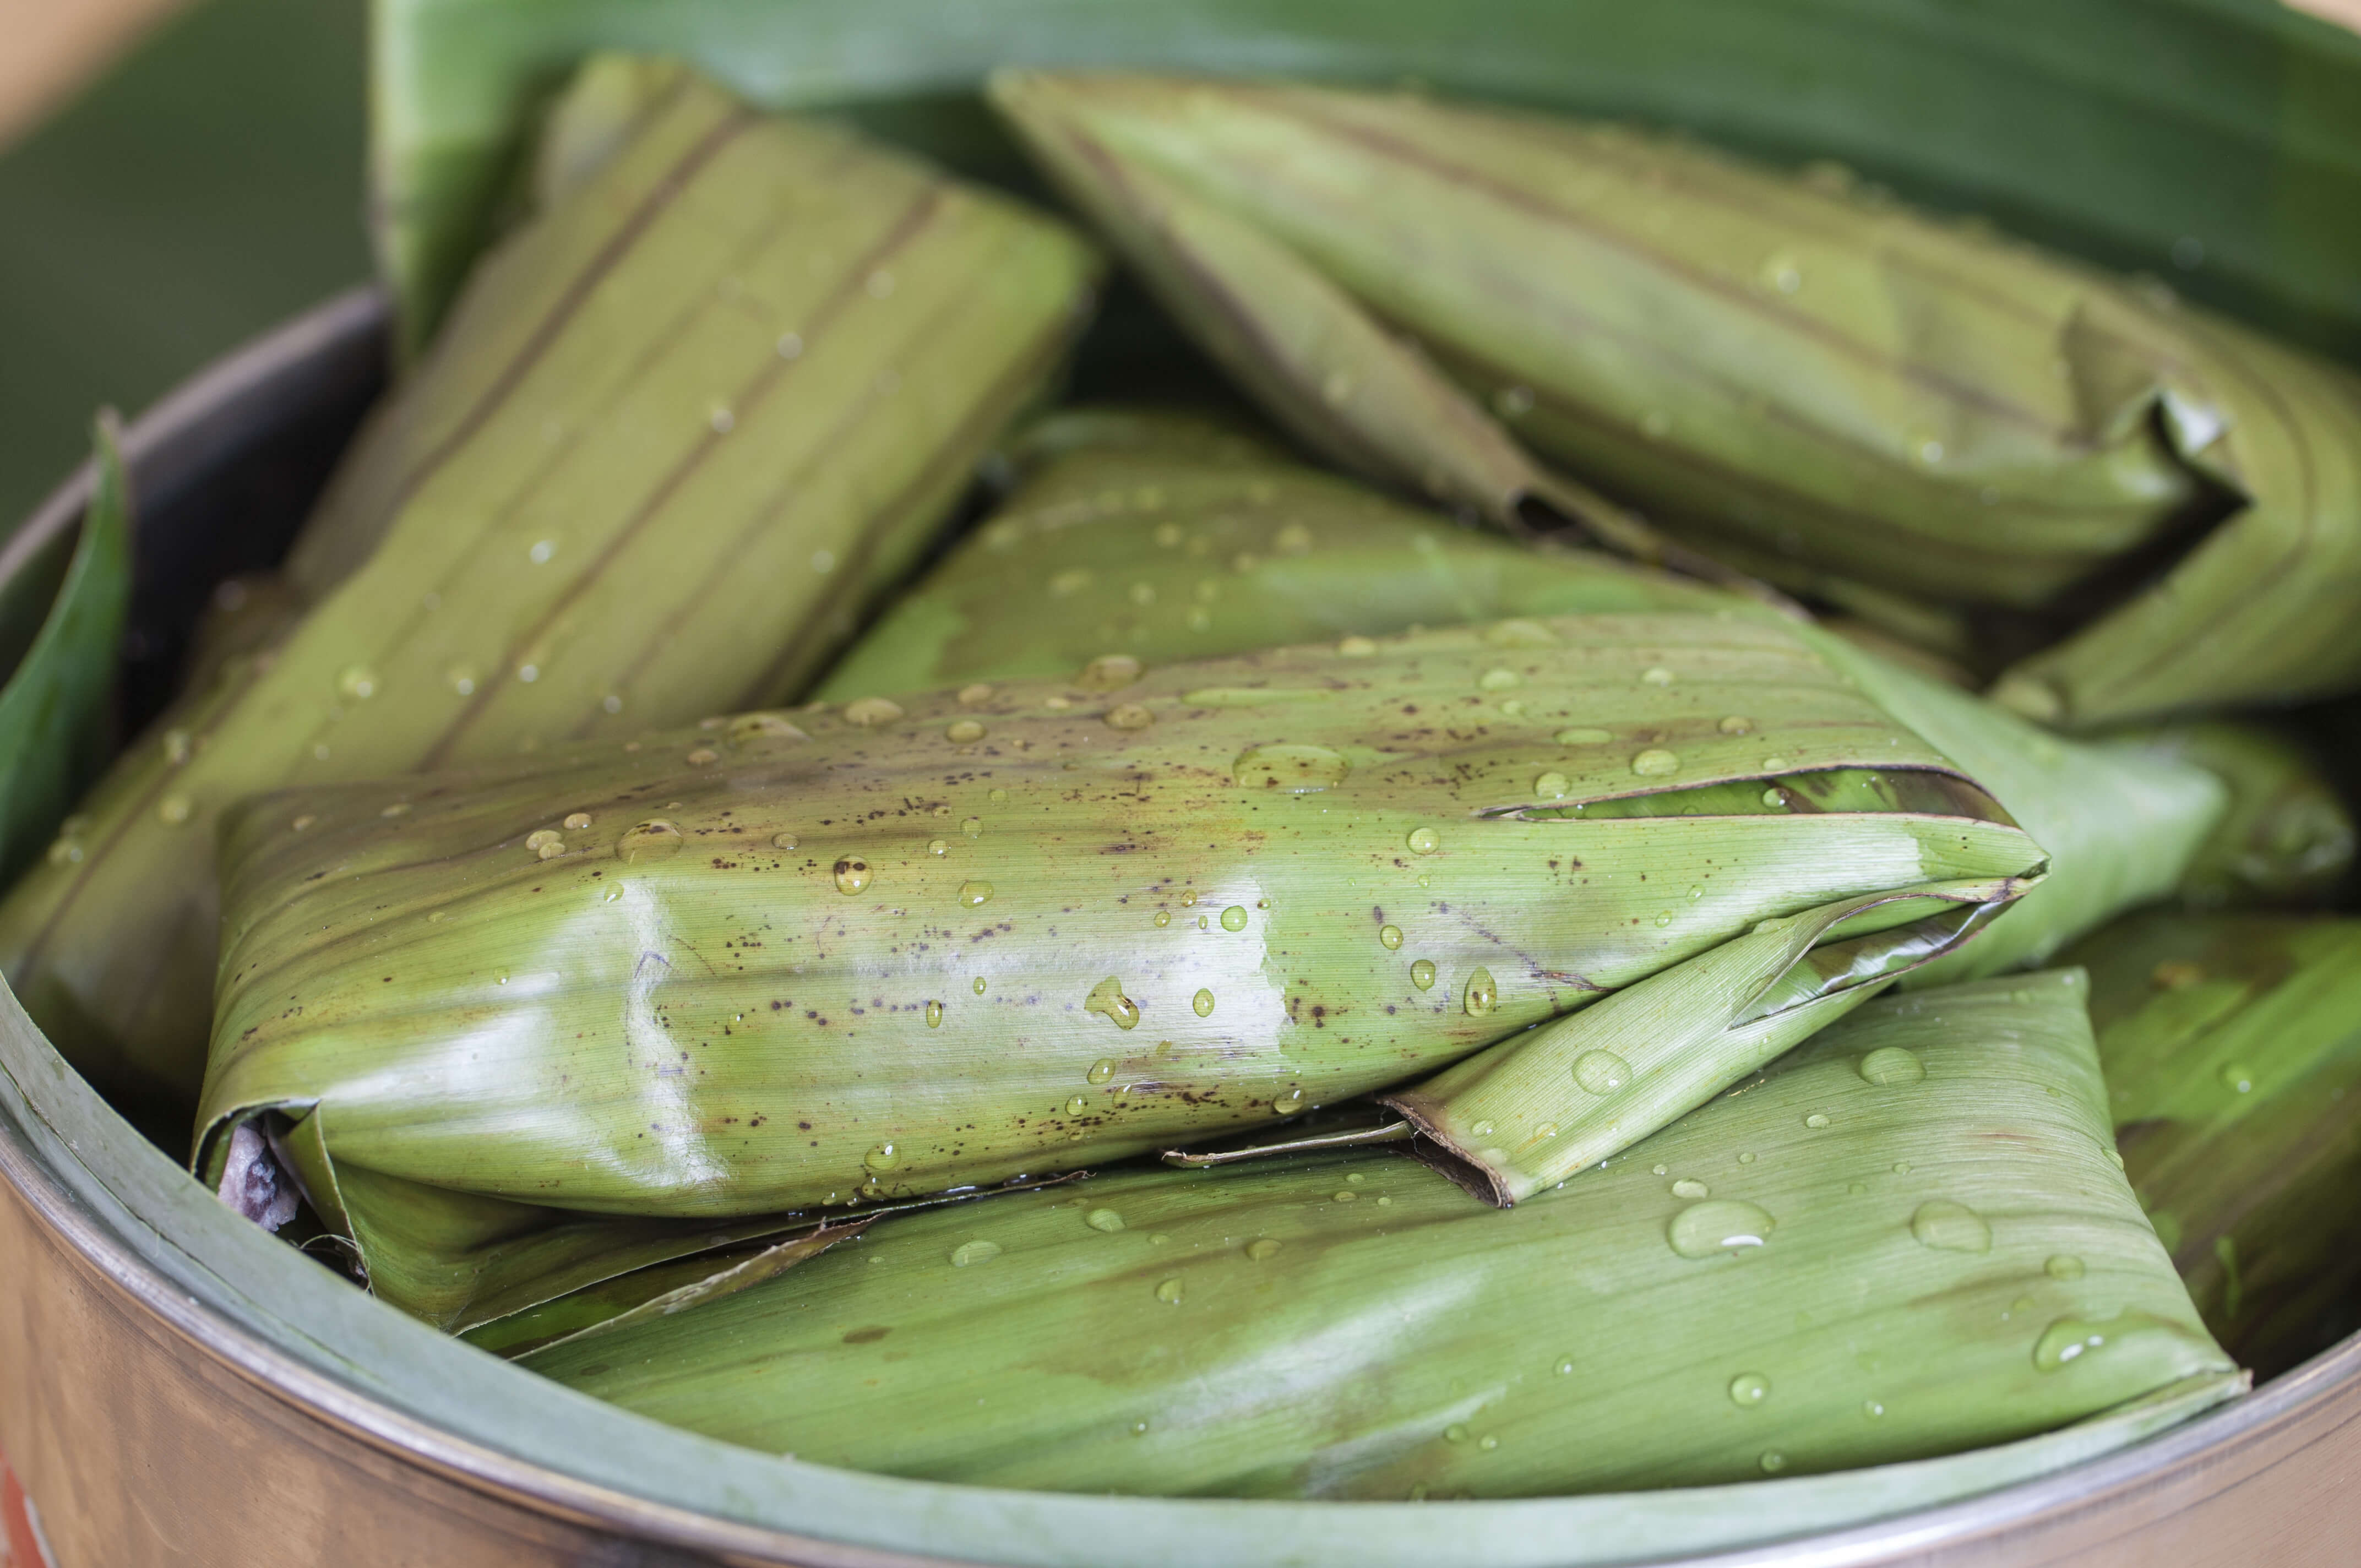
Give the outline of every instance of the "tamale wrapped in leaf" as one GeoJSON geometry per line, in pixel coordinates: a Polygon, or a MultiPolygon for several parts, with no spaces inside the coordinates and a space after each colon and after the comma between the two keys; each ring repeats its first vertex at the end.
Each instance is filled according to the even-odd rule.
{"type": "MultiPolygon", "coordinates": [[[[597,1212],[716,1216],[928,1192],[1116,1157],[1399,1083],[1649,977],[1708,962],[1732,1005],[1828,1019],[1895,970],[1937,957],[2042,875],[2044,851],[1950,762],[1879,709],[1783,621],[1666,612],[1531,620],[1161,666],[1103,660],[1067,682],[1011,682],[711,721],[711,727],[470,773],[283,792],[240,808],[225,843],[228,911],[214,1046],[201,1113],[214,1161],[230,1126],[266,1110],[301,1113],[333,1165],[451,1190],[597,1212]],[[1784,970],[1735,939],[1791,917],[1851,955],[1823,970],[1803,939],[1784,970]]],[[[1763,1038],[1681,1060],[1692,1104],[1762,1060],[1763,1038]]]]}
{"type": "Polygon", "coordinates": [[[2319,759],[2297,737],[2264,725],[2217,720],[2158,725],[2120,731],[2104,738],[2104,749],[2165,758],[2202,767],[2223,780],[2229,789],[2229,807],[2181,880],[2180,896],[2194,908],[2231,905],[2317,905],[2330,902],[2351,875],[2356,835],[2352,817],[2319,759]]]}
{"type": "Polygon", "coordinates": [[[2361,627],[2344,610],[2361,581],[2361,389],[2345,371],[2147,291],[1968,227],[1930,221],[1818,175],[1777,177],[1661,137],[1401,94],[1134,75],[1008,72],[994,80],[994,102],[1039,160],[1220,358],[1300,429],[1316,404],[1335,453],[1406,418],[1399,399],[1363,394],[1354,363],[1323,361],[1328,342],[1276,341],[1234,303],[1324,286],[1332,314],[1358,308],[1365,334],[1409,334],[1526,443],[1702,544],[1719,532],[1867,581],[1937,598],[2068,613],[2136,590],[2003,676],[1997,692],[2036,718],[2084,726],[2178,709],[2334,693],[2361,679],[2361,627]]]}
{"type": "Polygon", "coordinates": [[[1061,225],[828,124],[757,116],[694,75],[675,71],[625,146],[484,260],[434,352],[371,426],[287,566],[311,610],[266,652],[240,660],[135,744],[83,806],[74,855],[38,869],[0,904],[0,968],[51,1038],[95,1080],[194,1091],[202,1071],[219,922],[212,862],[218,814],[256,790],[459,764],[780,699],[796,692],[942,521],[1001,426],[1049,377],[1093,289],[1094,253],[1061,225]]]}
{"type": "Polygon", "coordinates": [[[2180,1387],[2235,1391],[2235,1365],[2213,1343],[2114,1163],[2079,973],[2065,970],[1880,1001],[1626,1154],[1504,1215],[1476,1209],[1419,1162],[1372,1149],[1210,1169],[1110,1171],[1071,1188],[892,1219],[764,1282],[669,1318],[586,1332],[526,1357],[535,1370],[653,1417],[733,1442],[824,1463],[972,1484],[1078,1491],[1354,1498],[1491,1497],[1701,1485],[1897,1461],[2011,1440],[2180,1387]]]}
{"type": "Polygon", "coordinates": [[[1805,640],[1877,702],[1982,784],[2051,855],[2051,872],[1976,942],[1930,973],[1952,981],[2044,959],[2064,942],[2133,907],[2169,896],[2223,808],[2224,787],[2204,769],[2158,752],[2068,742],[2007,711],[1745,597],[1558,544],[1513,545],[1382,499],[1202,421],[1144,410],[1100,409],[1055,414],[1034,426],[1012,449],[1021,482],[999,510],[882,616],[825,681],[820,694],[837,701],[1082,670],[1099,657],[1153,664],[1328,638],[1354,638],[1494,618],[1656,609],[1702,610],[1769,623],[1805,640]]]}
{"type": "Polygon", "coordinates": [[[2120,923],[2081,944],[2070,956],[2092,968],[2092,1010],[2125,1169],[2212,1329],[2234,1352],[2267,1376],[2285,1369],[2351,1328],[2352,1295],[2361,1274],[2361,921],[2257,914],[2202,916],[2154,913],[2120,923]]]}

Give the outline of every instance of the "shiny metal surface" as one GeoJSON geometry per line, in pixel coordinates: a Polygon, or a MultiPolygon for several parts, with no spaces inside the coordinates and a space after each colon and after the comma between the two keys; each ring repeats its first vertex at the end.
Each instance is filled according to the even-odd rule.
{"type": "MultiPolygon", "coordinates": [[[[41,1513],[61,1568],[186,1563],[389,1565],[769,1563],[871,1565],[953,1561],[1038,1564],[1289,1562],[1417,1564],[1673,1562],[1719,1568],[1828,1568],[1928,1563],[1949,1568],[2309,1568],[2361,1562],[2361,1340],[2351,1341],[2252,1395],[2136,1446],[1987,1491],[2038,1458],[1981,1457],[1682,1494],[1418,1507],[1148,1500],[1006,1493],[862,1476],[731,1449],[598,1405],[428,1332],[231,1216],[90,1092],[0,992],[0,1443],[41,1513]],[[1900,1513],[1902,1491],[1932,1481],[1962,1500],[1900,1513]]],[[[221,499],[255,480],[256,465],[291,461],[291,431],[374,383],[383,313],[365,292],[332,302],[200,378],[133,426],[128,448],[147,507],[142,540],[254,522],[221,499]]],[[[85,492],[77,477],[27,527],[71,529],[85,492]]]]}

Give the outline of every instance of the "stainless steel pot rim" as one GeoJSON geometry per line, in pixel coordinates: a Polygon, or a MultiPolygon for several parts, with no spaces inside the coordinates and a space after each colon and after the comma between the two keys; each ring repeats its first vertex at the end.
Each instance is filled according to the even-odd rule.
{"type": "MultiPolygon", "coordinates": [[[[1111,1563],[1148,1568],[1214,1561],[1411,1565],[1682,1563],[1714,1568],[1845,1568],[2018,1532],[2166,1492],[2203,1472],[2217,1493],[2242,1478],[2241,1452],[2275,1430],[2315,1444],[2353,1417],[2326,1411],[2332,1395],[2361,1378],[2361,1334],[2257,1391],[2136,1444],[2052,1470],[2073,1448],[2067,1433],[1972,1454],[1855,1472],[1651,1494],[1435,1504],[1155,1499],[1021,1492],[875,1476],[757,1453],[668,1428],[548,1383],[381,1307],[224,1209],[115,1114],[74,1074],[8,994],[0,998],[0,1172],[49,1227],[189,1345],[324,1420],[481,1491],[631,1536],[746,1562],[871,1565],[982,1561],[1012,1564],[1111,1563]],[[1905,1500],[1934,1475],[1952,1475],[1959,1500],[1913,1510],[1905,1500]]],[[[190,461],[244,400],[329,347],[384,330],[384,305],[375,291],[357,290],[308,313],[202,373],[129,427],[131,460],[190,461]]],[[[90,480],[85,466],[0,551],[6,564],[77,520],[90,480]]]]}

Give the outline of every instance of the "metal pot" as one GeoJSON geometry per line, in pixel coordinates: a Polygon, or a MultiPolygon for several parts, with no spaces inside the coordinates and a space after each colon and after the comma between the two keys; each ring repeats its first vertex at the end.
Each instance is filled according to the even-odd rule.
{"type": "MultiPolygon", "coordinates": [[[[1635,1497],[1417,1505],[1161,1500],[1007,1492],[862,1475],[735,1449],[596,1403],[436,1333],[379,1304],[231,1213],[97,1098],[0,991],[0,1450],[24,1486],[17,1537],[63,1568],[173,1563],[379,1565],[986,1563],[1163,1564],[1267,1562],[1408,1565],[1589,1563],[1810,1564],[2345,1565],[2361,1547],[2361,1335],[2240,1400],[2138,1445],[2007,1486],[2008,1451],[1839,1475],[1635,1497]],[[1889,1497],[1932,1481],[1960,1500],[1897,1514],[1889,1497]],[[1771,1497],[1784,1541],[1763,1541],[1771,1497]]],[[[267,557],[282,544],[381,374],[386,313],[377,294],[359,291],[307,313],[197,377],[130,428],[126,448],[142,508],[136,651],[161,668],[214,576],[267,557]]],[[[85,468],[33,516],[12,560],[69,545],[91,486],[85,468]]],[[[132,691],[134,709],[158,695],[147,681],[132,691]]]]}

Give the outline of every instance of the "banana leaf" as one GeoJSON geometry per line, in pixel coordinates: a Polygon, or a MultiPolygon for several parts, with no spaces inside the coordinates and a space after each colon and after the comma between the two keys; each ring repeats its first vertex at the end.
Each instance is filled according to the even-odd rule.
{"type": "Polygon", "coordinates": [[[130,593],[131,502],[115,415],[105,410],[94,422],[91,498],[68,554],[60,542],[21,534],[0,549],[0,579],[12,592],[0,608],[0,882],[15,875],[48,844],[51,859],[76,855],[80,841],[71,820],[51,839],[74,795],[100,765],[110,733],[109,699],[130,593]],[[43,553],[61,559],[61,571],[43,572],[35,564],[43,553]]]}
{"type": "Polygon", "coordinates": [[[1057,183],[1096,222],[1197,339],[1282,419],[1323,445],[1380,477],[1421,461],[1436,493],[1461,496],[1450,465],[1390,439],[1403,425],[1444,429],[1399,382],[1372,374],[1370,348],[1409,334],[1530,445],[1707,548],[1719,535],[1917,595],[2068,613],[2073,630],[2003,674],[1995,692],[2034,717],[2079,726],[2224,702],[2282,701],[2334,692],[2361,680],[2361,633],[2341,611],[2361,573],[2361,385],[2343,369],[2079,266],[1863,196],[1839,177],[1772,175],[1662,137],[1403,95],[1171,77],[1003,72],[993,100],[1057,183]]]}
{"type": "MultiPolygon", "coordinates": [[[[1869,701],[1782,621],[1666,612],[1531,620],[1159,667],[1099,663],[1071,683],[1019,681],[740,718],[491,770],[282,792],[241,806],[225,828],[226,935],[199,1166],[217,1181],[225,1135],[265,1111],[316,1124],[325,1165],[466,1194],[598,1212],[719,1218],[905,1197],[1120,1157],[1397,1084],[1642,981],[1703,967],[1780,1026],[1829,1018],[1895,970],[1938,957],[2041,875],[2044,853],[1984,793],[1869,701]],[[1763,921],[1805,931],[1787,967],[1762,962],[1763,921]]],[[[1679,1065],[1693,1104],[1762,1059],[1759,1031],[1679,1065]]]]}
{"type": "Polygon", "coordinates": [[[1703,1485],[1847,1468],[2004,1442],[2177,1388],[2235,1389],[2235,1364],[2211,1341],[2112,1157],[2080,974],[2066,970],[1881,1001],[1626,1154],[1504,1215],[1474,1209],[1420,1163],[1381,1150],[1349,1151],[1199,1171],[1109,1171],[1072,1188],[888,1220],[773,1278],[661,1321],[618,1321],[524,1356],[524,1365],[642,1413],[739,1443],[850,1467],[998,1486],[1180,1495],[1365,1498],[1495,1497],[1703,1485]]]}
{"type": "Polygon", "coordinates": [[[2290,733],[2259,724],[2214,721],[2147,726],[2105,736],[2104,748],[2167,758],[2201,766],[2222,779],[2229,788],[2229,807],[2181,881],[2183,902],[2199,910],[2230,905],[2309,905],[2331,903],[2351,875],[2355,849],[2355,826],[2345,805],[2312,750],[2290,733]]]}
{"type": "Polygon", "coordinates": [[[2286,1369],[2348,1330],[2361,1266],[2361,921],[2262,914],[2193,916],[2154,913],[2118,924],[2081,944],[2070,956],[2091,967],[2092,1013],[2125,1169],[2213,1333],[2265,1376],[2286,1369]]]}
{"type": "Polygon", "coordinates": [[[793,695],[944,521],[995,433],[1049,378],[1092,294],[1097,260],[1064,226],[829,125],[759,116],[697,78],[679,71],[627,147],[485,260],[437,348],[362,438],[286,568],[311,611],[265,652],[239,659],[134,744],[82,806],[72,854],[35,869],[0,905],[0,969],[74,1065],[105,1087],[156,1086],[188,1099],[201,1080],[217,944],[214,828],[225,806],[258,790],[501,758],[580,736],[620,735],[793,695]]]}
{"type": "Polygon", "coordinates": [[[2129,909],[2169,896],[2223,809],[2224,787],[2202,768],[2165,756],[2062,740],[2011,713],[1745,598],[1560,545],[1514,547],[1295,463],[1220,425],[1150,410],[1106,408],[1060,412],[1032,426],[1008,455],[1020,485],[994,516],[890,607],[825,681],[818,695],[837,701],[1082,670],[1102,655],[1151,665],[1283,644],[1501,618],[1645,609],[1692,609],[1767,622],[1799,637],[1990,792],[2051,855],[2051,873],[1979,940],[1926,975],[1953,981],[2045,959],[2063,943],[2129,909]]]}
{"type": "Polygon", "coordinates": [[[619,47],[687,59],[763,104],[844,106],[931,154],[997,173],[1016,160],[971,97],[984,73],[1002,65],[1109,66],[1397,83],[1408,77],[1447,93],[1684,126],[1731,147],[1786,160],[1839,159],[1920,200],[1991,215],[2026,236],[2117,268],[2168,270],[2191,291],[2353,354],[2361,345],[2361,41],[2291,7],[2244,0],[1992,0],[1967,12],[1943,0],[1671,0],[1642,6],[1600,0],[1476,0],[1450,10],[1387,1],[1266,0],[1249,8],[1216,0],[1003,0],[984,9],[926,0],[377,0],[371,69],[373,219],[382,265],[421,342],[483,238],[543,92],[588,52],[619,47]]]}

